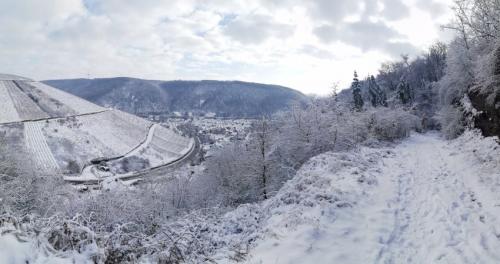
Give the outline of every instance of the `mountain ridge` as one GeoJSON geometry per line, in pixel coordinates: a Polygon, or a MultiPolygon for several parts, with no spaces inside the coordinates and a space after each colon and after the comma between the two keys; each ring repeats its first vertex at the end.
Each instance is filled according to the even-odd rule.
{"type": "Polygon", "coordinates": [[[238,81],[201,80],[197,81],[187,80],[174,80],[170,81],[148,80],[126,77],[116,77],[112,78],[104,78],[88,79],[84,78],[74,79],[50,80],[42,81],[45,83],[88,100],[105,107],[113,107],[130,113],[143,115],[148,114],[202,115],[213,115],[219,117],[255,117],[272,114],[285,109],[293,102],[304,103],[308,101],[308,97],[300,92],[284,86],[238,81]]]}

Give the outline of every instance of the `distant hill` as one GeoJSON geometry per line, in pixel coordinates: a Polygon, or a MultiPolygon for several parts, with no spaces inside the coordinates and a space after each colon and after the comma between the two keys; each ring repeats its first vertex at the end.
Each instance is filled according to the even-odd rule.
{"type": "Polygon", "coordinates": [[[280,86],[236,81],[164,81],[146,80],[122,77],[116,78],[84,79],[50,80],[43,82],[47,84],[78,96],[105,107],[113,107],[130,113],[142,115],[155,114],[187,115],[191,113],[195,115],[214,115],[218,117],[255,117],[274,113],[287,108],[293,101],[305,102],[309,99],[303,94],[292,89],[280,86]]]}

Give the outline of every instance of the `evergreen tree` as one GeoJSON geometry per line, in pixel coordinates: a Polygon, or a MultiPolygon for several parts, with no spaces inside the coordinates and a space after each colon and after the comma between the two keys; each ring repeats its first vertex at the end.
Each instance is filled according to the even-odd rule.
{"type": "Polygon", "coordinates": [[[359,82],[358,76],[356,70],[354,73],[353,83],[352,81],[351,87],[353,95],[354,103],[354,109],[357,111],[361,111],[363,108],[364,102],[361,93],[361,86],[359,82]]]}
{"type": "Polygon", "coordinates": [[[409,84],[403,77],[398,85],[398,90],[397,88],[398,94],[402,104],[411,104],[413,101],[413,92],[409,84]]]}
{"type": "Polygon", "coordinates": [[[373,107],[382,106],[387,106],[386,97],[385,91],[381,89],[379,85],[377,83],[373,75],[368,78],[368,88],[370,96],[370,100],[373,107]]]}

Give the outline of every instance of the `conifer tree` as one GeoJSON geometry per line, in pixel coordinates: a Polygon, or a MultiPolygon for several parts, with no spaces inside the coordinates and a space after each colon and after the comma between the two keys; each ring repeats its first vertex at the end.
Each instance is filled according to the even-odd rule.
{"type": "Polygon", "coordinates": [[[370,100],[373,107],[382,106],[387,106],[386,97],[385,91],[380,88],[380,87],[377,83],[373,75],[371,75],[368,79],[368,88],[370,96],[370,100]]]}
{"type": "Polygon", "coordinates": [[[413,100],[413,92],[409,84],[403,77],[398,85],[397,91],[402,104],[411,104],[413,100]]]}
{"type": "Polygon", "coordinates": [[[355,70],[353,81],[351,85],[352,93],[353,93],[354,109],[357,111],[361,111],[363,108],[364,102],[361,93],[361,86],[359,82],[358,76],[356,71],[355,70]]]}

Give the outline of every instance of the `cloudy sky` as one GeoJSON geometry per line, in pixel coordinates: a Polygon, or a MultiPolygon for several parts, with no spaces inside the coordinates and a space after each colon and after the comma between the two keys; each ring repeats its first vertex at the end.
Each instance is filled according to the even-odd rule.
{"type": "Polygon", "coordinates": [[[334,81],[343,86],[348,85],[355,69],[363,76],[375,72],[382,62],[398,58],[401,53],[416,55],[437,40],[449,40],[449,33],[439,28],[449,20],[451,0],[204,0],[0,0],[0,72],[18,74],[37,79],[126,76],[161,80],[184,79],[196,80],[204,79],[239,80],[285,85],[306,93],[327,94],[334,81]]]}

